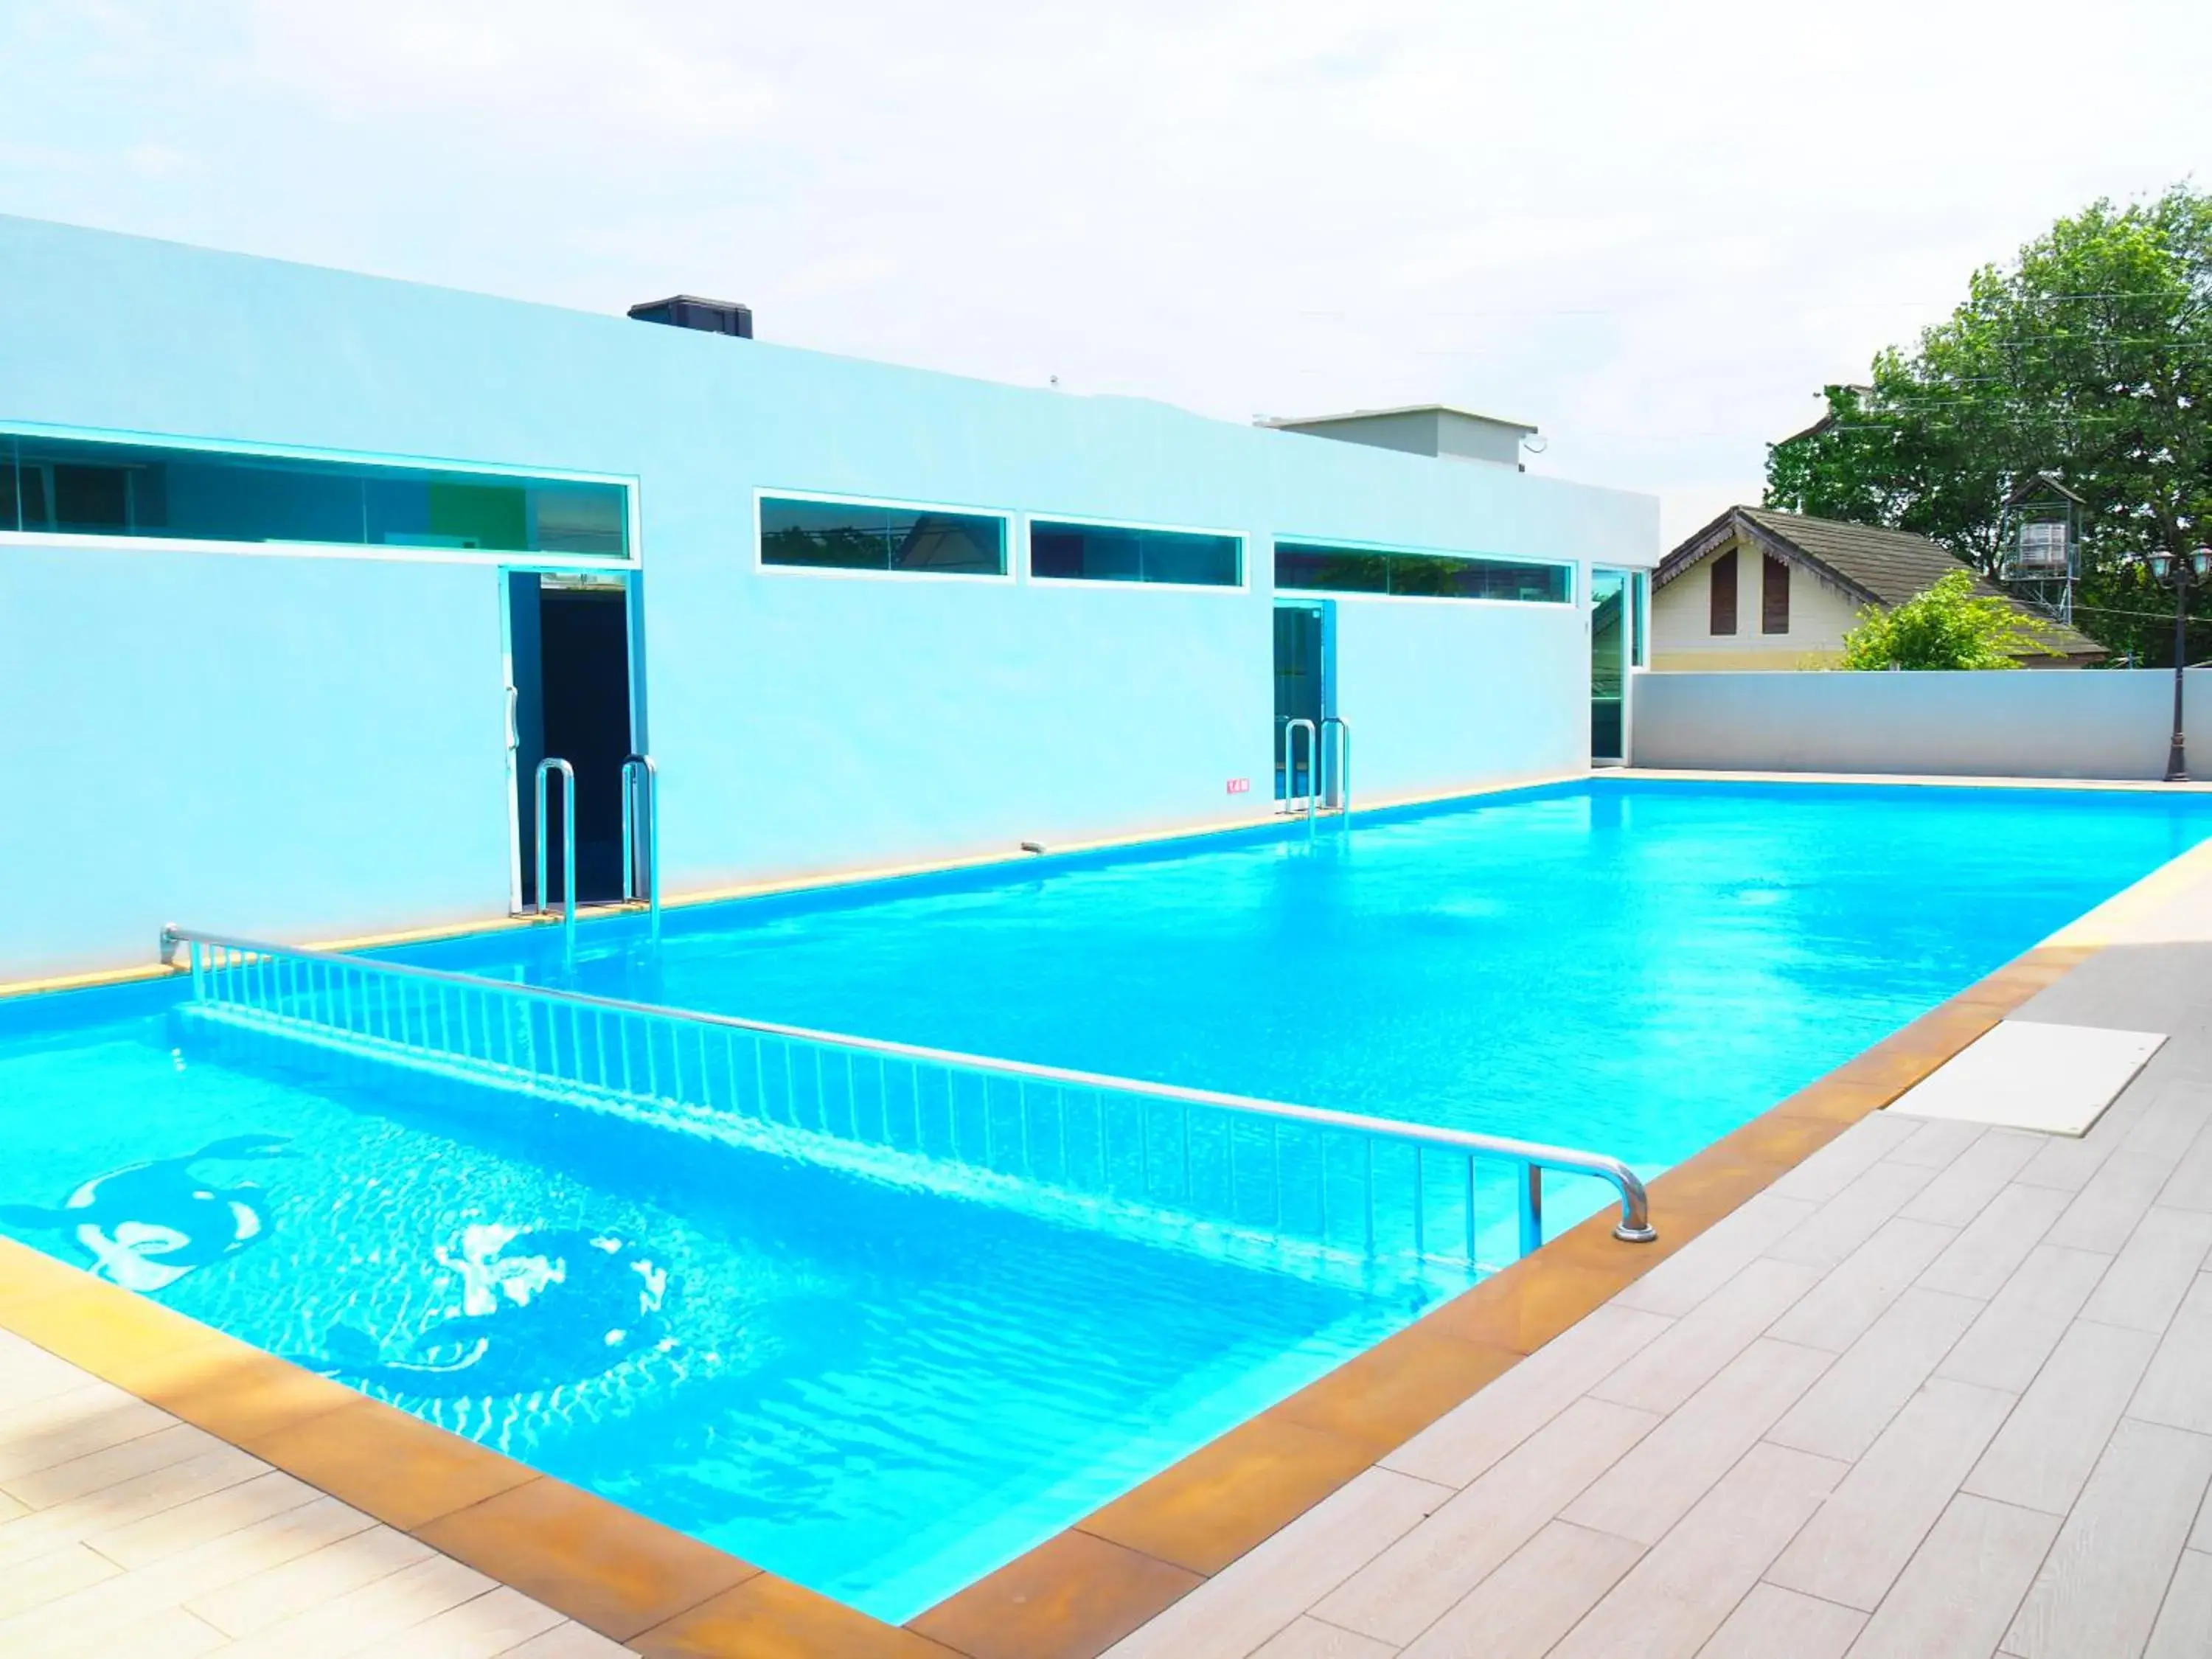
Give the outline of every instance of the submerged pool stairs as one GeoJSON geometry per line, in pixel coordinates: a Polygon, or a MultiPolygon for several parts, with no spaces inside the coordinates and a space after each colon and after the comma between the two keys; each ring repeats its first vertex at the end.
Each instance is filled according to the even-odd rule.
{"type": "MultiPolygon", "coordinates": [[[[1095,1224],[1103,1207],[1151,1232],[1202,1231],[1212,1246],[1289,1251],[1379,1265],[1489,1271],[1532,1250],[1545,1237],[1546,1177],[1610,1183],[1623,1239],[1651,1238],[1644,1186],[1626,1164],[1598,1153],[613,999],[173,927],[162,933],[164,960],[188,951],[191,1018],[838,1166],[866,1175],[1095,1224]]],[[[1558,1208],[1575,1220],[1601,1206],[1586,1188],[1558,1208]]]]}

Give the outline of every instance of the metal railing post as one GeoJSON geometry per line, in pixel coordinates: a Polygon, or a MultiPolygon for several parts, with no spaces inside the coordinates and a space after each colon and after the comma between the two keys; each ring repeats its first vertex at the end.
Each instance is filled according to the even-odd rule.
{"type": "Polygon", "coordinates": [[[548,757],[539,763],[535,777],[536,875],[536,912],[542,915],[547,912],[548,854],[547,850],[548,775],[556,769],[562,776],[562,919],[564,953],[574,959],[576,918],[574,813],[574,770],[564,758],[548,757]]]}
{"type": "Polygon", "coordinates": [[[1516,1182],[1519,1255],[1527,1256],[1540,1248],[1543,1243],[1542,1203],[1542,1166],[1532,1161],[1521,1167],[1521,1180],[1516,1182]]]}
{"type": "MultiPolygon", "coordinates": [[[[367,984],[439,982],[484,999],[484,1060],[518,1069],[512,1017],[499,1020],[507,1048],[507,1060],[495,1063],[490,1028],[494,1009],[564,1005],[611,1017],[619,1039],[625,1091],[639,1086],[629,1073],[629,1022],[634,1019],[680,1021],[776,1040],[791,1048],[866,1054],[915,1066],[929,1066],[1151,1101],[1217,1108],[1279,1131],[1286,1122],[1309,1130],[1358,1134],[1368,1144],[1368,1247],[1374,1237],[1372,1151],[1375,1141],[1389,1141],[1422,1149],[1493,1158],[1526,1167],[1519,1198],[1523,1243],[1541,1241],[1541,1169],[1606,1180],[1619,1194],[1620,1214],[1613,1233],[1624,1242],[1655,1240],[1644,1182],[1626,1163],[1603,1154],[1413,1122],[1142,1081],[689,1010],[679,1010],[349,955],[280,946],[198,930],[171,928],[172,936],[210,951],[212,978],[221,972],[221,952],[236,953],[247,969],[270,960],[319,961],[358,973],[363,980],[362,1031],[373,1035],[374,1000],[367,995],[367,984]]],[[[238,987],[238,1000],[268,1000],[265,977],[238,987]]],[[[1228,1145],[1230,1190],[1237,1186],[1233,1125],[1228,1145]]],[[[1111,1168],[1102,1109],[1102,1165],[1111,1168]]],[[[1416,1220],[1425,1246],[1425,1215],[1417,1207],[1416,1220]]],[[[1416,1205],[1425,1206],[1426,1194],[1417,1187],[1416,1205]]]]}
{"type": "Polygon", "coordinates": [[[1316,773],[1319,759],[1318,731],[1315,721],[1304,716],[1288,720],[1284,726],[1285,811],[1291,811],[1291,801],[1299,798],[1297,793],[1296,751],[1296,734],[1303,727],[1308,738],[1308,770],[1305,812],[1310,821],[1315,814],[1319,781],[1316,773]]]}
{"type": "Polygon", "coordinates": [[[1334,804],[1347,821],[1351,811],[1352,793],[1351,741],[1349,722],[1340,715],[1330,714],[1320,720],[1317,736],[1322,742],[1318,759],[1325,779],[1333,771],[1337,798],[1334,804]],[[1327,740],[1331,726],[1337,728],[1334,751],[1338,762],[1333,769],[1327,764],[1331,750],[1327,740]]]}
{"type": "Polygon", "coordinates": [[[643,896],[648,905],[649,936],[656,944],[660,938],[661,915],[659,844],[657,790],[657,769],[650,756],[632,752],[622,764],[623,898],[630,902],[643,896]],[[643,818],[643,836],[637,835],[636,819],[643,818]],[[643,862],[644,882],[638,881],[641,855],[643,862]]]}

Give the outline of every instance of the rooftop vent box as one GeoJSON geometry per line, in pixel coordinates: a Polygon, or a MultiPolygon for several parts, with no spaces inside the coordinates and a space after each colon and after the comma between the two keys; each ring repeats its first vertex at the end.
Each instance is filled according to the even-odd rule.
{"type": "Polygon", "coordinates": [[[747,338],[753,337],[752,312],[746,305],[682,295],[633,306],[627,313],[630,318],[659,324],[747,338]]]}
{"type": "Polygon", "coordinates": [[[1436,458],[1479,461],[1517,467],[1524,441],[1534,450],[1541,447],[1535,426],[1448,406],[1433,404],[1352,412],[1348,414],[1295,419],[1262,419],[1257,425],[1436,458]]]}

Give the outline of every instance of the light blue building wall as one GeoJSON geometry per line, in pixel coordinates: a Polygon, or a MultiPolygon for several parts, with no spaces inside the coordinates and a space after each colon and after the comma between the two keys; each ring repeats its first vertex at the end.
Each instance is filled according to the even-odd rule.
{"type": "MultiPolygon", "coordinates": [[[[0,217],[0,422],[624,477],[638,491],[641,732],[661,769],[667,890],[975,854],[1267,816],[1273,760],[1271,540],[1282,537],[1573,562],[1574,605],[1342,597],[1334,609],[1334,702],[1356,730],[1358,791],[1367,801],[1580,769],[1589,756],[1587,568],[1650,566],[1658,554],[1656,503],[1620,492],[1208,420],[1151,402],[1021,389],[584,313],[0,217]],[[756,492],[795,490],[1237,532],[1245,538],[1246,584],[1238,590],[1030,581],[1018,555],[1006,580],[764,570],[757,564],[756,492]]],[[[491,558],[366,550],[200,551],[0,533],[0,980],[147,960],[162,921],[304,939],[504,914],[514,900],[501,571],[491,558]]]]}

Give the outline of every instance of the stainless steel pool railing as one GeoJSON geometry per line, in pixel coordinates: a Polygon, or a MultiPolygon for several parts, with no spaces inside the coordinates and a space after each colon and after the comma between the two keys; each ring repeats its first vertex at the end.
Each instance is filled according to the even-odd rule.
{"type": "Polygon", "coordinates": [[[548,775],[556,770],[562,777],[562,921],[564,952],[574,958],[577,909],[575,879],[575,778],[572,766],[564,759],[549,757],[539,763],[535,773],[535,910],[541,915],[548,911],[548,775]]]}
{"type": "Polygon", "coordinates": [[[734,1117],[1091,1196],[1104,1195],[1194,1219],[1346,1249],[1496,1266],[1540,1244],[1545,1174],[1601,1179],[1618,1194],[1617,1237],[1637,1243],[1654,1238],[1644,1186],[1626,1164],[1601,1154],[1441,1127],[611,999],[173,927],[161,936],[165,961],[187,946],[195,1008],[237,1024],[483,1078],[583,1103],[641,1102],[703,1126],[734,1117]]]}
{"type": "Polygon", "coordinates": [[[660,867],[656,765],[650,757],[633,751],[623,763],[621,775],[623,802],[623,888],[624,902],[634,902],[642,896],[648,905],[650,939],[659,941],[661,926],[660,867]],[[644,828],[641,836],[637,827],[641,818],[644,828]]]}
{"type": "Polygon", "coordinates": [[[1296,735],[1302,727],[1305,732],[1307,759],[1305,815],[1310,821],[1317,810],[1320,785],[1317,772],[1320,760],[1318,731],[1316,722],[1306,716],[1287,719],[1282,726],[1285,787],[1284,810],[1286,814],[1296,811],[1291,803],[1298,799],[1296,735]]]}
{"type": "Polygon", "coordinates": [[[1334,805],[1347,823],[1352,809],[1351,730],[1348,720],[1339,714],[1324,715],[1318,723],[1315,787],[1325,806],[1334,805]],[[1332,748],[1329,739],[1332,726],[1335,728],[1334,765],[1329,764],[1332,748]]]}

